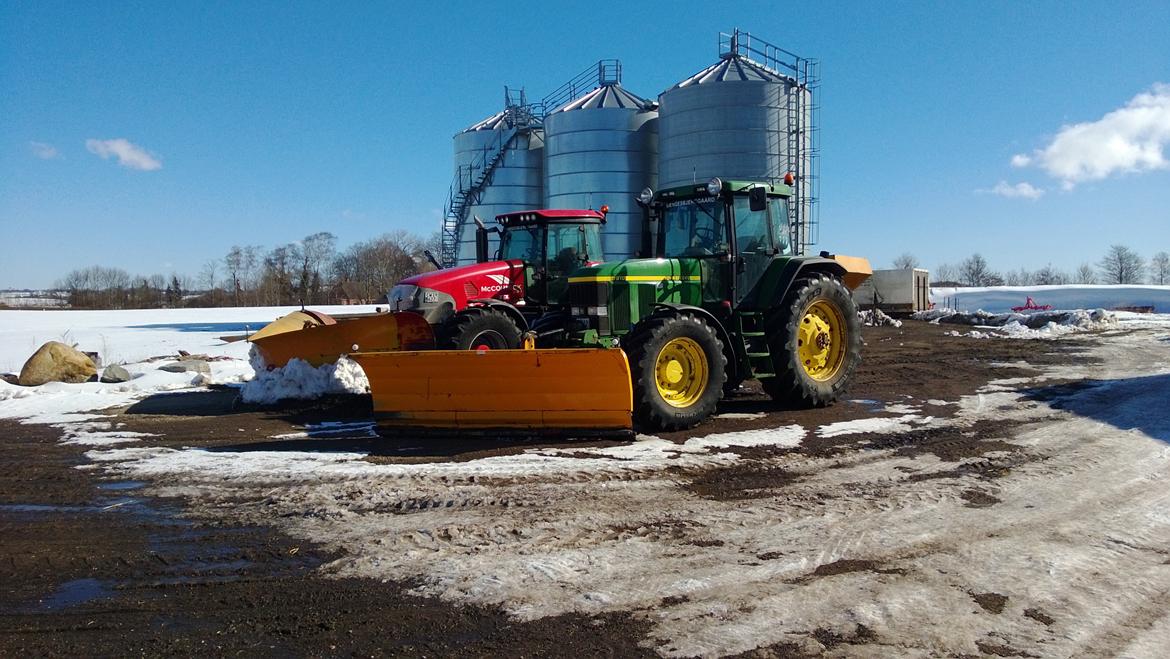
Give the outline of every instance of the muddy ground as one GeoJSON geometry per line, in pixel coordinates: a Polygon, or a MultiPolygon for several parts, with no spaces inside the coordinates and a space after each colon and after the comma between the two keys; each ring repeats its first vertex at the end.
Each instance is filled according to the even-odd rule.
{"type": "MultiPolygon", "coordinates": [[[[0,627],[0,655],[75,655],[186,654],[426,656],[632,656],[657,654],[659,647],[646,642],[650,621],[634,613],[564,614],[524,621],[495,606],[467,605],[408,594],[414,583],[323,575],[319,569],[339,554],[261,525],[238,526],[187,515],[184,500],[146,495],[152,483],[109,480],[96,470],[75,468],[86,463],[86,447],[60,444],[61,431],[53,427],[0,422],[0,627]]],[[[902,328],[865,328],[865,361],[846,401],[824,410],[776,410],[753,384],[722,403],[719,417],[691,431],[661,435],[674,443],[711,434],[797,424],[807,428],[871,417],[876,409],[909,400],[939,418],[954,413],[953,401],[976,392],[990,381],[1032,374],[1037,366],[1085,362],[1088,340],[1034,341],[977,339],[950,335],[951,328],[908,321],[902,328]]],[[[151,447],[208,447],[236,451],[360,451],[375,464],[462,461],[493,455],[516,454],[540,445],[566,448],[617,445],[611,442],[538,442],[495,439],[419,441],[370,437],[360,422],[369,418],[369,399],[355,397],[269,409],[239,408],[233,389],[154,396],[119,412],[119,429],[156,434],[151,447]],[[304,437],[277,438],[334,420],[354,423],[304,437]]],[[[999,440],[1013,421],[1006,419],[960,428],[929,428],[808,438],[796,448],[750,447],[734,449],[745,458],[730,465],[691,473],[680,467],[679,483],[701,498],[724,502],[771,496],[785,484],[811,478],[777,466],[773,458],[783,452],[829,460],[879,448],[909,457],[928,454],[964,473],[990,477],[1013,467],[1014,445],[999,440]]],[[[803,637],[750,651],[756,656],[792,656],[859,647],[874,640],[874,631],[860,623],[848,633],[811,624],[803,637]]],[[[830,579],[849,572],[893,576],[903,569],[868,560],[839,560],[814,567],[802,580],[830,579]]],[[[994,592],[971,593],[972,607],[998,615],[1006,596],[994,592]]],[[[973,486],[962,493],[969,508],[987,507],[999,501],[993,491],[973,486]]],[[[978,650],[991,654],[1015,654],[1008,644],[984,640],[978,650]]],[[[1050,625],[1051,612],[1030,608],[1025,615],[1036,625],[1050,625]]],[[[1076,385],[1054,379],[1046,389],[1076,385]]],[[[946,478],[946,470],[925,474],[923,478],[946,478]]],[[[697,542],[723,543],[718,537],[697,542]]]]}

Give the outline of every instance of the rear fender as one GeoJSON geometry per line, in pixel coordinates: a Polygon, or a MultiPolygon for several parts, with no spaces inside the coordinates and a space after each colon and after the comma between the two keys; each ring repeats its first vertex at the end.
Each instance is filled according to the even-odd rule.
{"type": "Polygon", "coordinates": [[[762,310],[777,307],[784,300],[797,280],[819,272],[841,280],[851,291],[871,276],[872,272],[867,259],[857,257],[835,256],[824,252],[820,257],[796,258],[787,261],[776,271],[771,270],[767,273],[751,306],[762,310]]]}
{"type": "Polygon", "coordinates": [[[739,376],[739,360],[736,349],[737,344],[732,342],[731,335],[720,321],[710,312],[700,307],[682,304],[658,302],[652,305],[652,309],[659,309],[675,313],[689,313],[697,316],[708,322],[715,330],[724,347],[724,351],[727,358],[728,368],[728,380],[739,376]]]}
{"type": "Polygon", "coordinates": [[[468,301],[468,307],[471,308],[475,307],[491,309],[502,313],[506,315],[514,321],[521,332],[526,332],[529,328],[528,322],[518,308],[507,302],[495,299],[488,298],[486,299],[476,299],[468,301]]]}

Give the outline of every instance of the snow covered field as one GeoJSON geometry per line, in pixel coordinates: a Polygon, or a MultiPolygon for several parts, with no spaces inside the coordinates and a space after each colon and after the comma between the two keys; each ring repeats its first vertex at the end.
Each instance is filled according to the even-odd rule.
{"type": "MultiPolygon", "coordinates": [[[[18,373],[25,360],[44,342],[54,340],[74,345],[85,351],[98,351],[104,364],[121,363],[136,378],[126,383],[49,384],[33,388],[19,387],[0,380],[0,418],[21,418],[44,423],[80,420],[91,416],[84,411],[124,405],[154,393],[196,388],[212,384],[238,384],[255,380],[245,391],[247,402],[272,403],[283,397],[311,397],[332,391],[360,390],[365,378],[351,363],[335,377],[334,369],[290,368],[288,373],[277,371],[256,378],[254,366],[249,360],[250,343],[244,342],[225,343],[218,337],[251,332],[298,307],[237,308],[103,311],[0,311],[0,372],[18,373]],[[179,351],[225,358],[208,362],[211,372],[207,378],[193,373],[172,373],[159,370],[160,366],[175,362],[179,351]]],[[[330,314],[374,312],[375,306],[318,307],[330,314]]]]}
{"type": "Polygon", "coordinates": [[[935,287],[931,289],[930,301],[937,306],[967,311],[982,310],[993,313],[1003,313],[1011,311],[1012,307],[1024,305],[1028,297],[1032,297],[1036,304],[1049,305],[1058,310],[1089,309],[1113,309],[1118,307],[1153,306],[1158,313],[1170,313],[1170,286],[1138,285],[1061,285],[1057,286],[1015,286],[956,288],[935,287]]]}

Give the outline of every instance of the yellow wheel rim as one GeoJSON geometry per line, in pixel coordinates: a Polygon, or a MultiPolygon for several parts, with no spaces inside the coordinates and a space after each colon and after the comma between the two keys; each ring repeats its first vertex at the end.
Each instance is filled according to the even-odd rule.
{"type": "Polygon", "coordinates": [[[685,408],[694,404],[706,390],[708,377],[708,368],[706,356],[699,344],[691,338],[680,337],[668,341],[659,352],[655,365],[655,379],[658,392],[665,402],[674,407],[685,408]]]}
{"type": "Polygon", "coordinates": [[[844,319],[836,306],[825,300],[817,300],[810,304],[803,314],[798,331],[798,356],[805,373],[814,380],[823,382],[833,379],[841,369],[844,362],[847,339],[844,319]]]}

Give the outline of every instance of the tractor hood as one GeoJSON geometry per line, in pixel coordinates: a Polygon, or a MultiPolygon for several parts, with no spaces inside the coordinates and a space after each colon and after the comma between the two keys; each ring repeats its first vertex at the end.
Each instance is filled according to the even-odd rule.
{"type": "Polygon", "coordinates": [[[584,267],[577,270],[569,277],[569,284],[579,283],[608,282],[620,281],[646,283],[655,283],[663,281],[688,281],[699,282],[701,277],[701,266],[698,259],[660,259],[633,259],[584,267]]]}
{"type": "Polygon", "coordinates": [[[466,308],[470,300],[493,298],[515,304],[523,304],[525,292],[525,263],[521,260],[509,260],[473,264],[418,274],[403,280],[393,288],[387,296],[391,311],[414,311],[423,315],[433,324],[441,322],[457,311],[466,308]]]}

